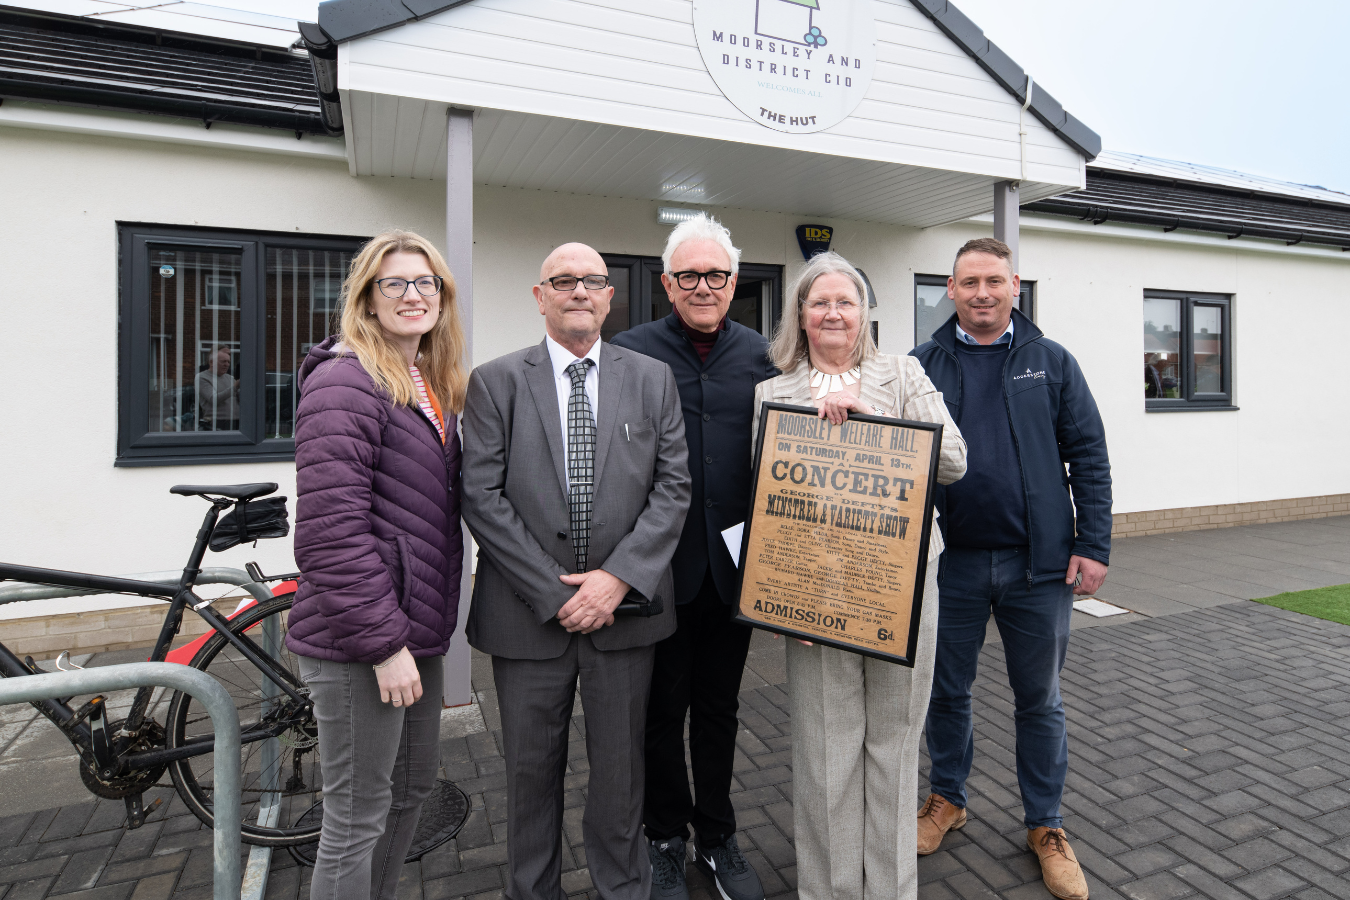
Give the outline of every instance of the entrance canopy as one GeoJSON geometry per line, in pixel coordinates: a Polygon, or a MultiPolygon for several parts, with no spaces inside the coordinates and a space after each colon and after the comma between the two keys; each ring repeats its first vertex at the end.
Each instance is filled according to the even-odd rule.
{"type": "Polygon", "coordinates": [[[946,0],[695,0],[611,0],[603,4],[558,0],[333,0],[320,6],[319,29],[302,25],[323,84],[337,87],[327,112],[344,130],[352,175],[446,179],[448,109],[472,110],[472,179],[475,183],[827,216],[927,227],[992,211],[998,182],[1019,182],[1021,204],[1085,187],[1085,163],[1099,152],[1100,138],[1064,110],[946,0]],[[833,124],[814,131],[815,117],[788,115],[793,103],[831,103],[832,91],[854,93],[849,112],[833,124]],[[757,7],[788,3],[787,17],[771,23],[757,7]]]}

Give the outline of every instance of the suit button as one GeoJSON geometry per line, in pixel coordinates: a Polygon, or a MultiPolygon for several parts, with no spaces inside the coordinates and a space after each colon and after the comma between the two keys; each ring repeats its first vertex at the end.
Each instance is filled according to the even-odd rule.
{"type": "Polygon", "coordinates": [[[705,499],[705,507],[709,508],[713,507],[714,503],[713,499],[705,499]]]}
{"type": "Polygon", "coordinates": [[[558,532],[556,536],[560,539],[566,539],[568,535],[564,532],[558,532]]]}
{"type": "Polygon", "coordinates": [[[704,373],[700,375],[700,377],[702,381],[707,381],[709,376],[705,373],[704,373]]]}
{"type": "Polygon", "coordinates": [[[709,456],[705,456],[705,463],[710,464],[714,463],[713,462],[713,457],[709,456]]]}
{"type": "Polygon", "coordinates": [[[711,415],[705,413],[703,416],[703,421],[707,422],[711,420],[711,415]]]}

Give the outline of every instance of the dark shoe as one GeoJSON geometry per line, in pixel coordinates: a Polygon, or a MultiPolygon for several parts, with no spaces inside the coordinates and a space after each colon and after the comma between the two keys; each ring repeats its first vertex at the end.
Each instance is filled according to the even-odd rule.
{"type": "Polygon", "coordinates": [[[687,858],[686,845],[683,838],[675,837],[669,839],[649,842],[649,858],[652,870],[651,900],[689,900],[685,879],[685,869],[687,858]]]}
{"type": "Polygon", "coordinates": [[[967,817],[965,809],[954,805],[939,795],[931,794],[919,812],[917,819],[917,854],[921,856],[933,854],[940,846],[947,831],[958,830],[966,825],[967,817]]]}
{"type": "Polygon", "coordinates": [[[764,900],[764,891],[757,874],[739,850],[735,836],[731,835],[718,843],[705,847],[701,840],[696,843],[695,860],[697,866],[714,881],[723,900],[764,900]]]}

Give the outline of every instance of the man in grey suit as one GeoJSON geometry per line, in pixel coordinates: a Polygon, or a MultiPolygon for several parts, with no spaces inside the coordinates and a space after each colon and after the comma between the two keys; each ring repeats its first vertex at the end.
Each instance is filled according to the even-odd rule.
{"type": "Polygon", "coordinates": [[[665,363],[599,341],[613,292],[601,256],[585,244],[566,244],[549,255],[533,290],[548,333],[543,343],[484,364],[471,373],[464,416],[463,515],[481,549],[466,636],[474,647],[492,656],[507,762],[508,900],[561,900],[561,835],[568,729],[578,680],[585,714],[589,778],[582,837],[592,883],[605,900],[648,900],[652,877],[642,829],[644,768],[643,733],[655,643],[675,631],[671,560],[691,498],[684,425],[675,379],[665,363]],[[657,616],[614,616],[624,598],[663,607],[657,616]]]}

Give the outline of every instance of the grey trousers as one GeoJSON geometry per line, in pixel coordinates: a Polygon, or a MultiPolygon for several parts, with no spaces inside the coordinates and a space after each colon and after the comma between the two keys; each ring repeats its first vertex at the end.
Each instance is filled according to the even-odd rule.
{"type": "Polygon", "coordinates": [[[652,875],[642,827],[645,719],[655,646],[599,652],[589,636],[576,634],[561,657],[546,660],[492,659],[501,717],[507,772],[508,900],[562,900],[561,869],[564,781],[567,765],[570,722],[578,680],[585,717],[585,739],[589,770],[582,834],[591,881],[602,900],[649,900],[652,875]]]}
{"type": "Polygon", "coordinates": [[[378,682],[370,664],[336,662],[300,657],[299,674],[309,688],[315,706],[324,791],[324,814],[316,864],[311,883],[310,900],[394,900],[405,857],[413,839],[423,802],[433,789],[439,767],[439,735],[443,688],[443,656],[416,659],[424,692],[420,700],[407,709],[380,702],[378,682]]]}
{"type": "Polygon", "coordinates": [[[818,644],[809,648],[790,638],[786,646],[792,725],[794,824],[799,897],[803,900],[917,900],[916,811],[918,750],[932,683],[938,614],[937,559],[928,563],[914,669],[818,644]]]}

